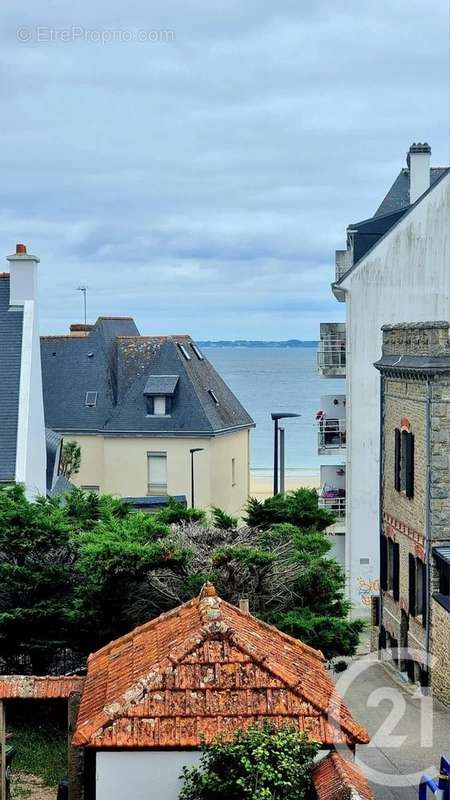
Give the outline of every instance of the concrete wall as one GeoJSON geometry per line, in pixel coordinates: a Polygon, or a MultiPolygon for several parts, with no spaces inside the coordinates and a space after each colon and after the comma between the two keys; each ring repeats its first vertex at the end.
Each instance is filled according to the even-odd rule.
{"type": "Polygon", "coordinates": [[[183,766],[190,766],[198,764],[200,759],[200,751],[114,751],[112,752],[98,752],[96,756],[96,800],[123,800],[127,798],[134,800],[178,800],[181,787],[181,783],[179,779],[183,766]]]}
{"type": "Polygon", "coordinates": [[[212,505],[218,505],[229,513],[238,515],[247,500],[249,489],[249,464],[250,460],[249,431],[245,430],[210,438],[158,437],[143,437],[65,436],[64,441],[77,441],[81,448],[81,471],[71,479],[77,486],[99,486],[101,492],[122,496],[147,496],[147,452],[167,452],[168,495],[185,495],[190,503],[191,485],[190,448],[200,447],[205,449],[195,454],[195,505],[206,509],[212,505]],[[232,459],[235,459],[235,485],[232,485],[232,459]]]}
{"type": "Polygon", "coordinates": [[[374,248],[342,284],[346,294],[347,338],[347,504],[346,564],[349,575],[349,593],[357,615],[367,616],[371,607],[362,605],[358,587],[362,582],[377,589],[376,582],[379,572],[378,542],[379,526],[379,375],[372,365],[381,356],[381,326],[387,323],[450,319],[450,246],[449,242],[450,180],[448,175],[374,248]],[[361,563],[361,559],[368,559],[368,564],[361,563]]]}

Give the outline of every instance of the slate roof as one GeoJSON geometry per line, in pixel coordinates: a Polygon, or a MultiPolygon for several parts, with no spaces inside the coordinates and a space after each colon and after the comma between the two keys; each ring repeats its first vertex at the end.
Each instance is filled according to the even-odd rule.
{"type": "MultiPolygon", "coordinates": [[[[410,204],[410,173],[408,168],[403,168],[388,191],[382,202],[374,214],[375,217],[397,211],[400,209],[406,209],[410,204]]],[[[447,171],[447,167],[432,167],[430,170],[430,187],[447,171]]]]}
{"type": "Polygon", "coordinates": [[[316,792],[317,800],[374,800],[374,795],[365,776],[358,767],[334,751],[320,761],[313,771],[312,776],[313,784],[316,792]]]}
{"type": "Polygon", "coordinates": [[[175,392],[179,379],[179,375],[150,375],[144,387],[144,394],[151,396],[172,396],[175,392]]]}
{"type": "Polygon", "coordinates": [[[10,278],[9,273],[0,273],[0,420],[0,481],[15,481],[18,414],[22,344],[23,312],[23,307],[9,308],[10,292],[10,278]]]}
{"type": "Polygon", "coordinates": [[[198,359],[189,336],[149,337],[140,335],[132,319],[99,318],[87,336],[58,336],[42,337],[41,344],[44,402],[46,425],[56,431],[67,433],[102,433],[106,435],[124,435],[136,433],[142,435],[211,435],[233,429],[254,426],[251,418],[206,358],[198,359]],[[149,415],[145,391],[149,379],[161,380],[163,376],[178,376],[171,408],[170,415],[160,417],[149,415]],[[86,393],[90,391],[97,392],[97,401],[94,407],[86,407],[86,393]],[[215,403],[208,390],[212,389],[219,402],[215,403]],[[186,359],[179,345],[184,347],[190,358],[186,359]]]}
{"type": "Polygon", "coordinates": [[[341,699],[336,697],[334,684],[329,676],[321,653],[220,599],[211,584],[206,584],[198,597],[136,629],[90,656],[74,740],[74,745],[104,748],[174,748],[199,747],[204,739],[208,743],[218,734],[227,735],[264,719],[269,719],[276,725],[292,724],[324,745],[368,743],[367,731],[355,722],[341,699]],[[335,721],[338,716],[340,725],[337,729],[335,721]]]}
{"type": "Polygon", "coordinates": [[[53,485],[53,479],[55,472],[55,462],[59,454],[59,449],[62,439],[61,435],[46,427],[45,433],[46,439],[46,452],[47,456],[46,475],[46,484],[47,492],[51,492],[53,485]]]}

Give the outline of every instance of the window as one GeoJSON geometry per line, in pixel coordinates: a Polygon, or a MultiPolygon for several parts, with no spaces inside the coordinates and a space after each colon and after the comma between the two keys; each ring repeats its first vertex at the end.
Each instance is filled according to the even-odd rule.
{"type": "Polygon", "coordinates": [[[380,572],[381,588],[385,590],[392,591],[395,600],[399,600],[400,576],[399,544],[382,535],[381,538],[380,558],[381,566],[380,572]]]}
{"type": "Polygon", "coordinates": [[[215,393],[212,389],[209,389],[208,392],[210,396],[213,400],[216,405],[219,405],[219,401],[215,393]]]}
{"type": "Polygon", "coordinates": [[[426,570],[424,562],[410,553],[409,558],[409,613],[413,616],[422,616],[422,620],[424,625],[426,620],[426,594],[427,590],[426,583],[426,570]]]}
{"type": "Polygon", "coordinates": [[[437,570],[438,584],[438,592],[433,593],[433,598],[437,600],[441,606],[450,612],[450,544],[444,544],[432,550],[436,560],[435,562],[437,570]]]}
{"type": "Polygon", "coordinates": [[[167,456],[166,452],[151,452],[147,454],[147,462],[148,476],[147,481],[148,485],[147,490],[147,494],[152,496],[167,495],[167,456]]]}
{"type": "Polygon", "coordinates": [[[198,347],[195,343],[191,342],[191,347],[198,359],[202,361],[204,358],[201,352],[198,347]]]}
{"type": "Polygon", "coordinates": [[[191,360],[191,357],[184,344],[180,343],[177,343],[180,351],[186,360],[189,361],[191,360]]]}
{"type": "Polygon", "coordinates": [[[85,405],[88,407],[96,407],[98,393],[95,391],[88,391],[86,392],[85,401],[85,405]]]}
{"type": "Polygon", "coordinates": [[[236,459],[232,457],[231,464],[231,470],[232,484],[233,488],[236,484],[236,459]]]}
{"type": "Polygon", "coordinates": [[[395,446],[394,469],[394,485],[397,492],[403,492],[410,500],[414,495],[414,435],[406,430],[395,429],[395,446]]]}
{"type": "Polygon", "coordinates": [[[166,413],[166,397],[162,396],[162,397],[157,396],[153,398],[153,414],[156,416],[164,416],[166,413]]]}

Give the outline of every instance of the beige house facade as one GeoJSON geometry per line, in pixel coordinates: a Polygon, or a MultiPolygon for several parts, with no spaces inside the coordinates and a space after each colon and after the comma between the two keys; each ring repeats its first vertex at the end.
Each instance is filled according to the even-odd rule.
{"type": "Polygon", "coordinates": [[[450,441],[450,349],[449,324],[442,321],[385,326],[383,330],[383,356],[376,366],[381,374],[381,484],[380,595],[375,628],[380,649],[389,652],[399,670],[413,682],[432,689],[433,694],[444,703],[450,704],[450,479],[449,461],[450,441]]]}
{"type": "Polygon", "coordinates": [[[235,516],[240,516],[249,496],[251,418],[190,336],[149,337],[140,335],[132,318],[100,318],[93,326],[73,325],[69,336],[43,337],[41,345],[43,369],[44,402],[47,425],[63,437],[64,442],[75,441],[80,445],[81,463],[79,471],[71,477],[72,483],[85,489],[130,498],[140,507],[150,507],[169,496],[182,497],[191,505],[193,487],[195,506],[206,509],[215,505],[235,516]]]}
{"type": "Polygon", "coordinates": [[[202,448],[194,455],[195,505],[201,508],[218,506],[233,515],[240,515],[249,495],[250,433],[249,429],[208,438],[146,437],[130,437],[71,435],[64,437],[67,441],[76,441],[81,447],[81,465],[79,473],[72,476],[71,482],[82,488],[125,497],[160,495],[185,496],[191,502],[191,449],[202,448]],[[162,486],[152,484],[152,465],[158,466],[158,461],[162,463],[156,477],[161,479],[162,486]]]}

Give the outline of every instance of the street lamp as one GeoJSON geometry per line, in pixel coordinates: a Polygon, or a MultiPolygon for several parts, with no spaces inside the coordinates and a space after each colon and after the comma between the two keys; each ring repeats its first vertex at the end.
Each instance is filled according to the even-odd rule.
{"type": "MultiPolygon", "coordinates": [[[[280,419],[301,417],[300,414],[288,412],[272,412],[271,417],[274,422],[274,465],[273,488],[273,493],[274,495],[278,494],[279,488],[278,484],[279,472],[279,421],[280,419]]],[[[284,491],[284,473],[285,469],[284,458],[284,429],[282,429],[282,461],[281,465],[282,485],[284,491]]]]}
{"type": "Polygon", "coordinates": [[[204,448],[190,448],[191,460],[191,507],[194,508],[194,453],[200,452],[204,450],[204,448]]]}

